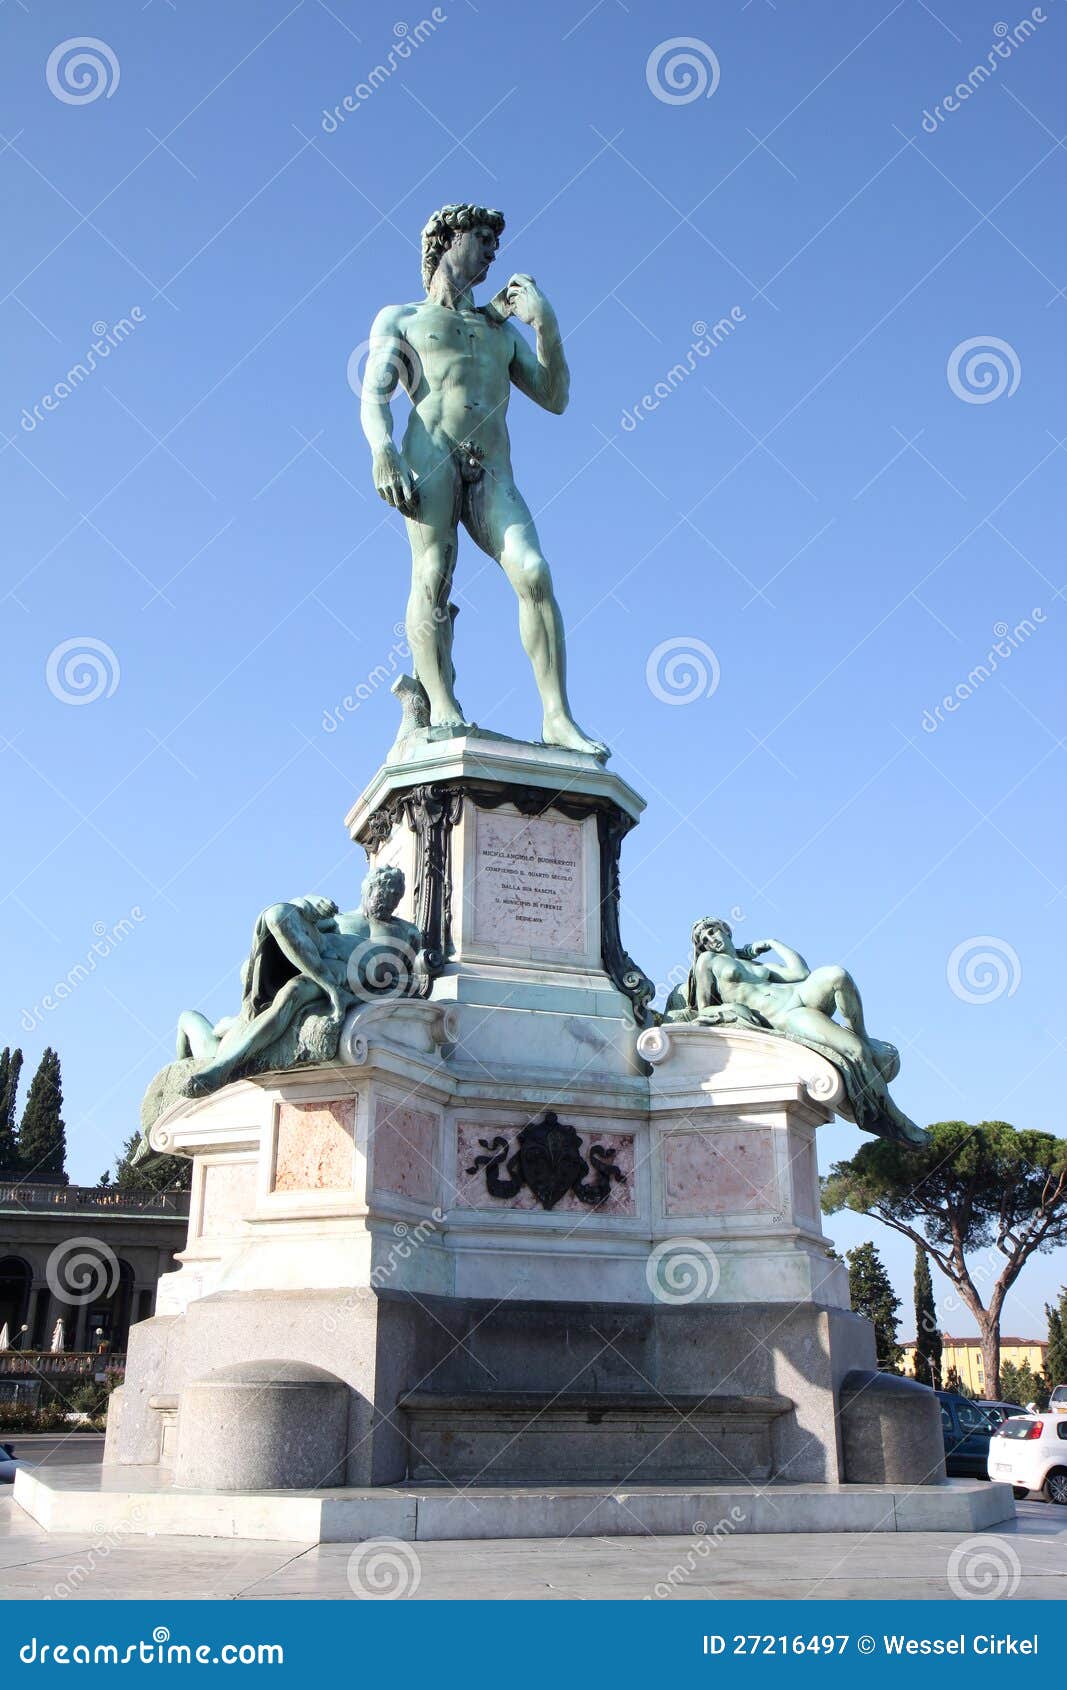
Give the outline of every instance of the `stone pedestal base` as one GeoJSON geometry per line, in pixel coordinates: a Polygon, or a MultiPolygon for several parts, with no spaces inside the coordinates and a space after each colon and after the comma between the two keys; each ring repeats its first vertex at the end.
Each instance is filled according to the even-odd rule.
{"type": "MultiPolygon", "coordinates": [[[[105,1460],[110,1464],[159,1464],[168,1404],[178,1398],[180,1435],[186,1384],[204,1372],[204,1358],[224,1355],[237,1364],[269,1357],[324,1367],[349,1387],[346,1483],[395,1485],[412,1476],[487,1481],[597,1475],[623,1483],[671,1482],[679,1476],[675,1453],[685,1444],[685,1477],[834,1482],[844,1477],[836,1417],[837,1393],[845,1375],[874,1361],[870,1324],[849,1312],[807,1305],[757,1304],[671,1307],[599,1303],[565,1304],[504,1299],[504,1282],[498,1302],[391,1291],[220,1291],[198,1299],[182,1315],[158,1316],[132,1331],[126,1383],[112,1409],[105,1460]],[[463,1451],[459,1466],[441,1462],[440,1427],[450,1413],[463,1451]],[[501,1463],[487,1415],[489,1393],[497,1399],[497,1425],[508,1423],[507,1459],[501,1463]],[[658,1439],[636,1430],[625,1444],[619,1439],[620,1398],[632,1429],[659,1426],[658,1439]],[[416,1434],[408,1408],[415,1392],[424,1432],[432,1421],[428,1440],[416,1434]],[[746,1421],[745,1436],[718,1437],[737,1413],[746,1421]],[[570,1448],[545,1442],[581,1423],[570,1448]],[[529,1406],[531,1396],[553,1405],[546,1425],[544,1407],[529,1406]],[[453,1406],[431,1415],[434,1397],[453,1406]],[[470,1468],[476,1447],[487,1465],[470,1468]],[[467,1399],[473,1413],[466,1418],[456,1399],[467,1399]]],[[[928,1452],[903,1478],[922,1485],[942,1476],[928,1452]]],[[[315,1484],[333,1483],[325,1462],[315,1484]]]]}
{"type": "MultiPolygon", "coordinates": [[[[618,917],[618,851],[643,806],[628,786],[589,757],[473,736],[418,744],[377,774],[347,820],[374,864],[399,863],[407,880],[406,914],[445,961],[428,1000],[377,1001],[354,1008],[341,1032],[337,1062],[267,1073],[167,1109],[150,1131],[154,1149],[193,1158],[190,1231],[180,1271],[160,1281],[156,1317],[131,1329],[125,1389],[113,1399],[105,1456],[110,1475],[171,1460],[188,1479],[208,1369],[286,1363],[325,1370],[342,1384],[348,1486],[396,1486],[430,1474],[446,1485],[594,1478],[603,1485],[800,1482],[835,1486],[846,1476],[836,1409],[844,1376],[875,1367],[872,1327],[848,1310],[847,1276],[822,1236],[814,1135],[842,1097],[837,1071],[806,1048],[749,1027],[646,1026],[651,984],[622,949],[618,917]]],[[[223,1437],[197,1479],[211,1493],[227,1488],[238,1465],[223,1437]]],[[[337,1484],[335,1449],[310,1442],[309,1486],[337,1484]]],[[[938,1475],[937,1451],[925,1449],[892,1476],[927,1487],[938,1475]]],[[[254,1395],[244,1410],[254,1439],[265,1439],[254,1395]]],[[[884,1413],[867,1436],[891,1435],[884,1413]]]]}

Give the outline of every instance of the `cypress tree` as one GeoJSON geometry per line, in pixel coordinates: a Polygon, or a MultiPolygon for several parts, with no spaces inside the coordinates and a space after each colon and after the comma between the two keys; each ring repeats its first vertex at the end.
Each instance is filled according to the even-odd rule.
{"type": "Polygon", "coordinates": [[[873,1323],[875,1331],[877,1365],[881,1371],[896,1372],[902,1351],[897,1338],[899,1302],[895,1295],[885,1267],[875,1246],[869,1242],[846,1252],[848,1267],[851,1304],[854,1311],[864,1315],[873,1323]]]}
{"type": "Polygon", "coordinates": [[[1057,1305],[1046,1305],[1046,1313],[1048,1320],[1048,1344],[1044,1371],[1050,1390],[1060,1384],[1067,1384],[1067,1286],[1061,1288],[1057,1305]]]}
{"type": "Polygon", "coordinates": [[[114,1182],[120,1191],[136,1191],[189,1190],[191,1185],[192,1162],[189,1158],[154,1154],[134,1165],[132,1159],[142,1140],[142,1135],[136,1131],[126,1142],[115,1165],[114,1182]]]}
{"type": "Polygon", "coordinates": [[[61,1114],[62,1098],[60,1063],[58,1055],[51,1047],[46,1047],[32,1081],[19,1127],[17,1152],[23,1178],[65,1183],[65,1129],[61,1114]]]}
{"type": "Polygon", "coordinates": [[[924,1249],[916,1244],[914,1293],[916,1328],[915,1379],[940,1390],[942,1366],[942,1336],[938,1326],[928,1257],[924,1249]]]}
{"type": "Polygon", "coordinates": [[[15,1123],[16,1100],[23,1055],[21,1049],[17,1048],[13,1051],[5,1046],[0,1054],[0,1168],[14,1171],[18,1165],[15,1123]]]}

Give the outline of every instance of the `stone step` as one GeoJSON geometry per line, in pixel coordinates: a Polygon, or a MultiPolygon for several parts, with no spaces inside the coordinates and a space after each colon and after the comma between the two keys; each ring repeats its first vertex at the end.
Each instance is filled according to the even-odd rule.
{"type": "Polygon", "coordinates": [[[793,1409],[793,1401],[781,1395],[662,1395],[650,1392],[491,1392],[456,1394],[416,1391],[399,1400],[400,1421],[409,1447],[408,1477],[415,1482],[544,1483],[550,1474],[552,1482],[600,1484],[708,1482],[720,1479],[767,1480],[774,1471],[773,1423],[793,1409]]]}
{"type": "Polygon", "coordinates": [[[888,1485],[742,1484],[604,1487],[580,1486],[407,1486],[303,1492],[230,1493],[174,1490],[169,1471],[158,1467],[80,1465],[19,1470],[14,1485],[14,1503],[47,1531],[82,1534],[92,1542],[104,1534],[286,1541],[301,1544],[329,1542],[354,1543],[379,1536],[416,1541],[561,1538],[642,1535],[719,1539],[725,1534],[948,1532],[958,1535],[976,1532],[1016,1517],[1010,1485],[980,1480],[948,1480],[932,1486],[888,1485]]]}

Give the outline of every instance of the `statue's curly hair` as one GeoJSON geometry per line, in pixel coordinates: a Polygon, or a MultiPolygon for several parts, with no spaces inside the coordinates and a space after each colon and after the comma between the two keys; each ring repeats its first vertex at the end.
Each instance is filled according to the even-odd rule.
{"type": "Polygon", "coordinates": [[[497,210],[471,204],[448,204],[432,214],[422,232],[422,282],[427,290],[443,255],[450,245],[454,234],[482,226],[488,227],[499,236],[504,229],[505,221],[503,214],[497,210]]]}
{"type": "Polygon", "coordinates": [[[402,870],[394,865],[386,864],[369,870],[362,884],[361,890],[364,894],[380,891],[385,899],[392,899],[394,903],[402,896],[405,888],[405,877],[402,870]]]}

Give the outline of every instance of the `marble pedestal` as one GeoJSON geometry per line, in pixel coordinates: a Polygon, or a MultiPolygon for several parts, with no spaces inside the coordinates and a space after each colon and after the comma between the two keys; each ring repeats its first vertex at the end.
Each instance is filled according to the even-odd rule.
{"type": "MultiPolygon", "coordinates": [[[[131,1329],[126,1386],[114,1397],[104,1460],[115,1482],[172,1467],[193,1385],[222,1364],[310,1365],[343,1382],[348,1398],[347,1486],[599,1484],[604,1487],[714,1482],[839,1486],[846,1476],[837,1402],[844,1379],[874,1368],[873,1329],[849,1310],[847,1276],[822,1235],[814,1138],[842,1096],[836,1070],[806,1048],[746,1027],[647,1026],[650,983],[622,947],[618,910],[618,852],[642,805],[626,784],[583,755],[475,738],[418,746],[377,774],[347,820],[373,863],[398,862],[408,882],[406,914],[445,959],[428,1000],[375,1001],[348,1016],[335,1063],[255,1076],[170,1108],[151,1129],[154,1148],[194,1159],[189,1234],[179,1271],[160,1281],[156,1317],[131,1329]],[[522,1134],[551,1114],[572,1156],[569,1177],[550,1192],[522,1134]]],[[[901,1476],[912,1489],[944,1478],[939,1434],[901,1476]]]]}

